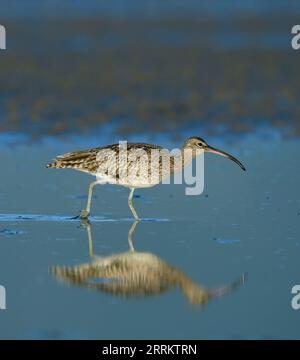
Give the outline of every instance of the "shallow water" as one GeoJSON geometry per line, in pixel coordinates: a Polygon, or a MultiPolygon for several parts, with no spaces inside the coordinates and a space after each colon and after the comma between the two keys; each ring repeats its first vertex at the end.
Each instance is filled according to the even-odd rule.
{"type": "MultiPolygon", "coordinates": [[[[242,172],[235,164],[212,155],[205,156],[205,188],[202,196],[184,196],[184,185],[165,185],[138,191],[134,200],[137,211],[144,220],[138,224],[132,236],[132,243],[137,253],[150,253],[167,265],[167,269],[175,269],[202,288],[213,289],[234,283],[247,273],[245,282],[222,296],[210,299],[205,305],[194,305],[175,280],[170,286],[167,273],[160,273],[162,293],[158,289],[141,294],[133,285],[126,296],[91,287],[92,282],[101,283],[101,278],[91,278],[89,283],[75,278],[71,282],[53,274],[53,267],[71,267],[91,263],[91,247],[95,256],[107,257],[129,251],[128,232],[133,223],[127,204],[127,189],[110,186],[100,186],[95,189],[91,223],[92,245],[88,240],[88,230],[86,225],[73,218],[85,204],[87,187],[92,178],[74,171],[51,171],[43,167],[56,153],[76,148],[77,144],[67,143],[53,146],[41,144],[14,148],[3,148],[0,155],[1,163],[5,165],[0,188],[0,283],[7,288],[7,310],[1,311],[0,338],[230,338],[298,338],[299,313],[291,308],[291,287],[299,282],[298,268],[300,245],[299,231],[300,203],[298,187],[300,182],[299,163],[299,142],[278,140],[260,141],[256,135],[242,141],[221,146],[236,155],[246,164],[247,172],[242,172]]],[[[148,282],[155,267],[145,272],[144,281],[148,282]]]]}
{"type": "Polygon", "coordinates": [[[6,286],[7,310],[0,310],[0,338],[59,339],[87,338],[119,339],[180,339],[299,338],[300,311],[291,309],[292,287],[299,282],[300,221],[299,172],[300,141],[299,106],[300,79],[298,52],[291,49],[291,25],[298,23],[300,5],[294,1],[262,1],[240,2],[237,8],[236,1],[175,1],[171,2],[135,0],[111,1],[44,1],[42,5],[32,0],[1,1],[1,22],[7,29],[7,50],[0,53],[0,155],[1,171],[0,194],[0,285],[6,286]],[[49,170],[44,167],[57,154],[112,143],[121,140],[156,143],[171,148],[180,146],[185,138],[192,135],[203,136],[210,144],[236,155],[247,166],[246,174],[230,161],[211,155],[205,156],[205,187],[202,196],[185,196],[185,185],[161,185],[154,188],[136,191],[134,202],[142,221],[135,226],[127,205],[128,190],[113,186],[95,187],[90,225],[76,218],[87,200],[87,190],[92,177],[70,170],[49,170]]]}

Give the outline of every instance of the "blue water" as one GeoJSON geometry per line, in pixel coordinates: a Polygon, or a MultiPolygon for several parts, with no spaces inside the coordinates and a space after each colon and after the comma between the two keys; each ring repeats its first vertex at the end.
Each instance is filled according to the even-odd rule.
{"type": "Polygon", "coordinates": [[[0,53],[0,157],[1,171],[0,194],[0,284],[6,288],[7,310],[0,310],[0,339],[271,339],[284,338],[299,339],[300,312],[292,309],[292,287],[299,283],[300,219],[299,172],[300,148],[297,101],[299,92],[296,51],[292,50],[290,30],[300,11],[300,3],[296,1],[171,0],[96,0],[76,1],[0,0],[0,23],[7,27],[7,50],[0,53]],[[180,147],[184,139],[193,135],[204,137],[210,144],[233,154],[246,165],[246,173],[229,160],[207,154],[205,158],[205,188],[201,196],[185,196],[185,185],[163,185],[135,192],[134,203],[142,221],[135,225],[127,204],[128,189],[108,185],[95,187],[90,222],[80,221],[77,217],[86,204],[88,187],[93,178],[86,174],[68,170],[49,170],[44,167],[58,154],[114,143],[120,140],[155,143],[168,148],[180,147]],[[107,277],[100,271],[104,264],[114,260],[115,268],[121,269],[125,258],[128,264],[122,274],[107,277]]]}
{"type": "MultiPolygon", "coordinates": [[[[71,267],[92,263],[86,225],[73,218],[85,204],[88,184],[91,179],[88,175],[72,171],[51,171],[43,167],[60,148],[78,148],[78,144],[70,142],[52,147],[48,144],[3,148],[0,155],[1,163],[6,165],[6,171],[2,173],[0,192],[0,283],[7,289],[7,310],[1,311],[0,338],[7,338],[260,338],[298,338],[299,313],[291,308],[291,287],[299,282],[298,262],[300,245],[299,230],[300,203],[298,186],[300,179],[299,166],[299,142],[276,139],[262,142],[254,135],[229,145],[224,143],[223,148],[239,157],[247,167],[246,173],[225,159],[207,155],[205,159],[205,188],[202,196],[184,196],[184,185],[165,185],[138,191],[134,200],[137,211],[144,220],[138,224],[132,238],[135,251],[150,253],[180,271],[201,287],[212,290],[224,285],[228,286],[247,273],[247,280],[229,293],[211,300],[205,305],[193,306],[177,285],[172,286],[162,293],[124,297],[60,279],[49,270],[55,267],[71,267]]],[[[127,204],[128,190],[111,186],[99,186],[95,191],[91,222],[94,255],[107,257],[129,251],[128,232],[133,222],[127,204]]],[[[90,280],[92,284],[110,284],[110,279],[96,278],[90,280]]]]}

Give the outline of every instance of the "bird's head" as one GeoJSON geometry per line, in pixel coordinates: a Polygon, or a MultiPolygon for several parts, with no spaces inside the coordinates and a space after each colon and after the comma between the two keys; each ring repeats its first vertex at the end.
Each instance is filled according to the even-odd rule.
{"type": "Polygon", "coordinates": [[[209,145],[208,145],[206,141],[199,137],[191,137],[186,140],[186,141],[184,145],[184,148],[189,148],[195,151],[196,150],[203,150],[204,152],[213,153],[227,158],[233,161],[238,164],[241,168],[242,170],[246,171],[246,169],[242,163],[236,158],[232,156],[232,155],[221,150],[215,148],[209,145]]]}

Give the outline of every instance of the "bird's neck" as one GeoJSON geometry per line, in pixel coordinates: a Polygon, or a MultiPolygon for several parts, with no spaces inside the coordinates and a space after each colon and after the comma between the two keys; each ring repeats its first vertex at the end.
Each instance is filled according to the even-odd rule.
{"type": "Polygon", "coordinates": [[[181,149],[182,163],[183,167],[189,165],[196,156],[196,150],[190,146],[185,144],[184,144],[181,149]]]}
{"type": "Polygon", "coordinates": [[[194,158],[198,155],[195,149],[190,146],[186,144],[184,144],[181,148],[179,153],[175,154],[177,155],[172,156],[173,163],[172,164],[172,174],[174,174],[180,171],[191,163],[194,158]]]}
{"type": "Polygon", "coordinates": [[[206,302],[209,298],[209,292],[198,284],[193,281],[183,273],[181,271],[178,277],[178,283],[180,288],[190,303],[195,305],[197,304],[199,305],[206,302]]]}

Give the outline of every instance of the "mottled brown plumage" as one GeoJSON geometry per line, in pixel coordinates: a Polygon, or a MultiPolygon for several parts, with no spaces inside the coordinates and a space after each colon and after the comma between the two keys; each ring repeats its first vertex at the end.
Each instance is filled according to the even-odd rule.
{"type": "Polygon", "coordinates": [[[62,169],[69,168],[88,173],[95,176],[97,180],[90,185],[88,197],[88,201],[86,209],[81,211],[80,218],[87,218],[90,213],[92,193],[93,189],[96,184],[111,184],[120,185],[131,189],[128,201],[129,206],[135,218],[139,218],[133,206],[133,193],[136,188],[145,188],[155,186],[176,173],[186,166],[201,152],[209,152],[224,156],[235,162],[244,170],[244,166],[235,158],[231,155],[222,151],[215,149],[207,144],[204,140],[198,137],[191,137],[183,144],[182,148],[174,153],[162,148],[161,146],[143,143],[125,143],[125,148],[121,143],[79,151],[71,152],[58,156],[53,162],[47,165],[48,168],[62,169]]]}
{"type": "MultiPolygon", "coordinates": [[[[67,168],[71,168],[89,173],[93,175],[97,175],[97,170],[101,168],[101,156],[99,160],[99,154],[106,150],[111,150],[115,152],[117,163],[119,159],[120,144],[113,144],[103,147],[99,147],[81,151],[70,152],[56,157],[52,163],[45,166],[48,168],[54,168],[58,169],[67,168]]],[[[151,154],[151,150],[162,150],[163,148],[159,146],[143,143],[127,143],[127,151],[135,150],[139,149],[145,151],[150,158],[151,154]]],[[[129,160],[128,168],[131,165],[129,160]]]]}

